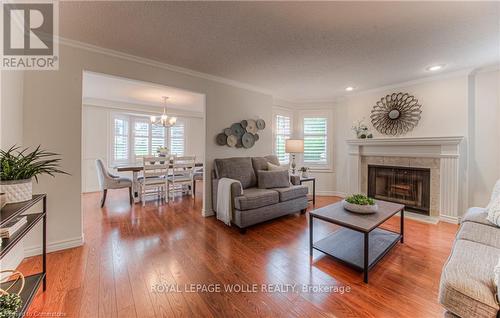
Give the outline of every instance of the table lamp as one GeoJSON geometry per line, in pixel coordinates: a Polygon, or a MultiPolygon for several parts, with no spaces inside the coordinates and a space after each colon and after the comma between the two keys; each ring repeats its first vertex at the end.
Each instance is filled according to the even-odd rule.
{"type": "Polygon", "coordinates": [[[285,151],[286,153],[290,153],[292,156],[292,160],[291,165],[292,169],[292,173],[294,176],[296,171],[295,154],[304,152],[304,140],[302,139],[287,139],[285,142],[285,151]]]}

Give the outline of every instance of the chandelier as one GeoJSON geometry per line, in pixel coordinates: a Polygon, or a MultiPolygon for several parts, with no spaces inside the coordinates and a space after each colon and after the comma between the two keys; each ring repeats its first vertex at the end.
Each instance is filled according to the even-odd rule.
{"type": "Polygon", "coordinates": [[[167,128],[170,127],[175,126],[177,119],[176,117],[171,117],[167,116],[166,107],[167,109],[167,103],[168,97],[166,96],[162,96],[163,101],[164,105],[163,114],[158,118],[157,119],[155,115],[150,117],[151,122],[153,125],[162,126],[167,128]]]}

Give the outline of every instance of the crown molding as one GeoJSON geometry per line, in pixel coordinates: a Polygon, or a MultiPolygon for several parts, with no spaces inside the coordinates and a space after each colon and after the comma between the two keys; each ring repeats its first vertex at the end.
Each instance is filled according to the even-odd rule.
{"type": "Polygon", "coordinates": [[[323,99],[300,99],[293,102],[295,104],[304,104],[327,103],[331,103],[335,104],[348,98],[362,95],[372,93],[395,89],[436,81],[451,78],[462,76],[467,76],[471,74],[476,70],[482,68],[466,68],[461,70],[438,74],[431,76],[423,77],[416,79],[387,85],[369,89],[361,90],[340,95],[329,98],[323,99]]]}
{"type": "Polygon", "coordinates": [[[59,37],[59,41],[60,45],[63,45],[115,57],[143,64],[179,73],[212,81],[231,86],[242,89],[273,96],[277,96],[272,92],[265,89],[241,82],[197,71],[169,64],[146,58],[110,49],[97,46],[91,44],[78,41],[62,37],[59,37]]]}
{"type": "MultiPolygon", "coordinates": [[[[85,106],[90,106],[104,108],[119,111],[126,112],[135,115],[161,115],[163,110],[163,106],[149,105],[140,104],[134,103],[110,100],[99,98],[92,98],[86,97],[82,99],[82,104],[85,106]]],[[[175,109],[177,108],[168,107],[167,112],[168,116],[188,117],[197,118],[204,118],[204,113],[175,109]]]]}
{"type": "Polygon", "coordinates": [[[118,51],[97,46],[91,44],[62,37],[58,38],[60,45],[64,45],[119,58],[179,73],[212,81],[238,88],[273,96],[274,105],[288,108],[299,109],[303,108],[305,104],[338,103],[346,98],[377,92],[409,86],[461,76],[466,76],[500,69],[500,64],[492,64],[471,68],[465,68],[460,70],[447,72],[429,76],[421,77],[413,80],[352,92],[326,98],[316,99],[291,99],[280,96],[269,90],[249,84],[206,73],[200,72],[186,68],[169,64],[146,58],[118,51]]]}

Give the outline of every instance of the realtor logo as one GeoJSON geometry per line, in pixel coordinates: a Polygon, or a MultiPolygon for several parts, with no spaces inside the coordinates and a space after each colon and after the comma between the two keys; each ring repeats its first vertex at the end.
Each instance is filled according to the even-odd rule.
{"type": "Polygon", "coordinates": [[[58,68],[58,47],[54,41],[57,34],[58,3],[54,1],[37,1],[23,2],[18,1],[14,2],[3,2],[2,7],[2,24],[3,28],[2,37],[2,48],[1,69],[32,70],[54,70],[58,68]]]}

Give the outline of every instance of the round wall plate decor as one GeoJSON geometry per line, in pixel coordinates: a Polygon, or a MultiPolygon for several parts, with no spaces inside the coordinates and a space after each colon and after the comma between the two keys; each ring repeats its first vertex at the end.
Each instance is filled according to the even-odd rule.
{"type": "Polygon", "coordinates": [[[232,133],[231,129],[229,128],[225,128],[224,130],[224,134],[227,136],[231,135],[232,133]]]}
{"type": "Polygon", "coordinates": [[[227,137],[227,145],[231,147],[235,147],[238,141],[238,137],[234,135],[231,135],[227,137]]]}
{"type": "Polygon", "coordinates": [[[246,129],[248,123],[247,120],[242,120],[240,123],[242,127],[246,129]]]}
{"type": "Polygon", "coordinates": [[[226,134],[222,133],[221,133],[216,136],[216,140],[217,144],[222,146],[226,145],[227,141],[227,137],[226,134]]]}
{"type": "Polygon", "coordinates": [[[255,140],[254,135],[253,135],[250,133],[245,133],[242,137],[242,144],[244,148],[251,148],[255,144],[255,140]]]}
{"type": "Polygon", "coordinates": [[[247,124],[246,131],[250,133],[254,134],[258,131],[257,126],[255,121],[250,119],[251,120],[247,120],[247,124]]]}
{"type": "Polygon", "coordinates": [[[382,97],[373,108],[370,116],[372,124],[380,133],[393,136],[405,134],[413,129],[418,123],[421,117],[421,106],[416,98],[406,93],[393,93],[393,94],[382,97]]]}
{"type": "Polygon", "coordinates": [[[242,127],[240,123],[233,123],[235,124],[231,125],[231,135],[236,135],[234,136],[240,137],[245,133],[245,129],[242,127]]]}
{"type": "Polygon", "coordinates": [[[265,129],[266,125],[264,120],[262,119],[258,119],[256,122],[257,127],[260,131],[261,130],[265,129]]]}

